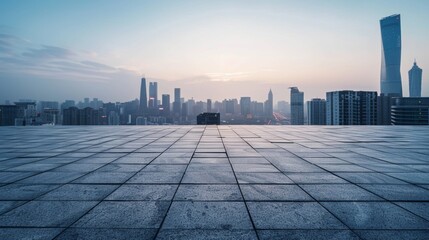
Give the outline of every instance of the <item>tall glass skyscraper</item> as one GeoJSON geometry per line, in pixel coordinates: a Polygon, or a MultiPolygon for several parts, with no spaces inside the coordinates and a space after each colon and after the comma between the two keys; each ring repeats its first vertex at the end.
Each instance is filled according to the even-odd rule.
{"type": "Polygon", "coordinates": [[[146,81],[146,80],[147,79],[143,78],[141,80],[140,98],[139,110],[140,114],[145,115],[147,114],[148,105],[147,100],[146,81]]]}
{"type": "Polygon", "coordinates": [[[300,90],[296,87],[291,87],[290,90],[291,113],[291,125],[303,125],[304,123],[304,93],[299,91],[300,90]]]}
{"type": "Polygon", "coordinates": [[[401,57],[401,35],[400,14],[386,17],[380,20],[381,33],[382,43],[382,52],[381,73],[381,77],[380,81],[381,87],[381,94],[389,95],[394,96],[402,96],[402,89],[400,69],[401,57]]]}
{"type": "Polygon", "coordinates": [[[410,69],[408,73],[409,77],[409,96],[412,97],[421,97],[421,93],[422,77],[422,69],[417,66],[416,62],[414,62],[414,64],[411,70],[410,69]]]}

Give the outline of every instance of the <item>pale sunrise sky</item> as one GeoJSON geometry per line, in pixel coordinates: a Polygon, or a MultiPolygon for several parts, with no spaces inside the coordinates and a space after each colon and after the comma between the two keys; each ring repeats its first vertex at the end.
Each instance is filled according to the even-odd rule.
{"type": "Polygon", "coordinates": [[[149,81],[159,81],[159,95],[165,93],[173,95],[173,87],[182,87],[182,95],[187,99],[192,97],[198,100],[213,99],[218,100],[248,96],[260,101],[265,100],[270,87],[274,94],[274,101],[289,99],[288,87],[296,86],[305,93],[305,100],[316,97],[324,98],[327,91],[348,89],[379,91],[381,48],[379,19],[394,14],[401,14],[402,40],[402,55],[401,68],[404,96],[408,96],[408,72],[415,58],[423,73],[422,96],[429,96],[429,5],[428,0],[379,0],[357,1],[346,0],[264,1],[242,0],[191,1],[93,0],[42,0],[38,1],[22,0],[1,0],[0,5],[0,104],[7,100],[29,99],[62,101],[66,99],[80,100],[85,97],[96,97],[104,101],[127,101],[139,97],[140,77],[144,74],[149,81]]]}

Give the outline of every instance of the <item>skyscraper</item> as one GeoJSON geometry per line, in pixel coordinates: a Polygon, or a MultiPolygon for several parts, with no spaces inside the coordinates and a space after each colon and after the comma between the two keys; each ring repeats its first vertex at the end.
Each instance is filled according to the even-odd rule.
{"type": "Polygon", "coordinates": [[[421,97],[421,93],[422,75],[422,69],[417,66],[416,61],[414,61],[414,65],[408,73],[409,79],[409,93],[410,97],[421,97]]]}
{"type": "Polygon", "coordinates": [[[271,90],[271,88],[268,94],[268,99],[265,103],[264,108],[266,117],[271,118],[273,115],[273,94],[271,90]]]}
{"type": "Polygon", "coordinates": [[[149,108],[156,109],[158,106],[158,93],[157,82],[150,82],[149,85],[149,94],[150,104],[149,108]]]}
{"type": "Polygon", "coordinates": [[[300,90],[296,87],[291,87],[290,95],[291,109],[291,125],[303,125],[304,123],[304,93],[299,91],[300,90]]]}
{"type": "Polygon", "coordinates": [[[249,97],[241,97],[240,101],[241,115],[246,116],[251,113],[251,98],[249,97]]]}
{"type": "Polygon", "coordinates": [[[208,113],[212,112],[212,100],[211,99],[207,99],[207,112],[210,112],[208,113]]]}
{"type": "Polygon", "coordinates": [[[174,91],[174,98],[173,107],[173,111],[176,117],[180,116],[181,114],[181,89],[179,88],[175,88],[174,91]]]}
{"type": "Polygon", "coordinates": [[[326,101],[323,99],[316,98],[309,101],[307,101],[307,109],[308,125],[326,125],[326,101]]]}
{"type": "Polygon", "coordinates": [[[401,57],[401,33],[400,14],[383,18],[380,21],[382,44],[381,74],[380,82],[381,90],[381,94],[396,96],[402,97],[402,90],[400,69],[401,57]]]}
{"type": "Polygon", "coordinates": [[[326,102],[326,119],[327,125],[375,125],[377,122],[377,92],[359,91],[354,91],[347,90],[343,91],[328,92],[326,102]]]}
{"type": "Polygon", "coordinates": [[[144,79],[143,77],[141,80],[140,98],[139,109],[139,113],[142,115],[146,115],[147,113],[147,109],[148,105],[147,100],[146,81],[145,77],[144,79]]]}
{"type": "Polygon", "coordinates": [[[170,114],[170,95],[168,94],[162,94],[162,101],[163,115],[165,116],[169,116],[170,114]]]}

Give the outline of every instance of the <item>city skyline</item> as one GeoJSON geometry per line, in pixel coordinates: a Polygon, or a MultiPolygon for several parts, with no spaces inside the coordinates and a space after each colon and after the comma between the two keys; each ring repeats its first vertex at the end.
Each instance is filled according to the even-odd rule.
{"type": "MultiPolygon", "coordinates": [[[[296,86],[306,93],[306,99],[323,98],[326,91],[354,89],[381,92],[379,87],[381,48],[379,20],[396,13],[402,15],[402,52],[401,67],[402,79],[407,79],[406,74],[415,57],[423,70],[429,68],[429,50],[424,46],[429,40],[429,34],[426,30],[425,1],[379,1],[375,3],[368,1],[358,3],[335,1],[318,2],[310,1],[299,3],[287,1],[271,1],[266,3],[251,1],[243,7],[243,1],[208,3],[188,1],[178,3],[160,4],[153,1],[136,2],[128,1],[119,8],[117,2],[103,1],[60,3],[54,1],[34,2],[1,1],[0,6],[0,40],[1,44],[0,61],[0,101],[27,98],[41,100],[52,100],[79,99],[90,96],[110,101],[126,101],[139,97],[140,79],[144,73],[148,82],[159,82],[159,93],[173,95],[173,89],[179,87],[184,97],[203,100],[208,98],[221,100],[233,97],[248,96],[260,101],[266,100],[266,92],[260,89],[273,89],[276,101],[289,99],[288,87],[296,86]],[[108,19],[102,15],[103,10],[112,15],[108,19]],[[51,21],[58,18],[62,21],[51,21]]],[[[423,74],[422,96],[429,96],[429,90],[423,74]]],[[[408,95],[408,81],[403,81],[402,85],[404,96],[408,95]]]]}

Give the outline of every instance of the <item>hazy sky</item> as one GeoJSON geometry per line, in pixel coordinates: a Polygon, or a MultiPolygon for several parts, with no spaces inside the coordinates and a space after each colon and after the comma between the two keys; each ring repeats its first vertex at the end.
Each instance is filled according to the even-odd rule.
{"type": "Polygon", "coordinates": [[[84,97],[97,97],[105,101],[125,101],[139,97],[139,78],[143,73],[149,81],[154,80],[159,82],[159,95],[163,93],[173,94],[173,87],[180,87],[185,98],[193,97],[199,100],[233,98],[248,96],[260,101],[267,99],[268,90],[272,88],[275,101],[289,98],[288,87],[296,86],[305,93],[305,99],[317,97],[325,98],[326,91],[349,89],[379,91],[381,48],[379,19],[398,12],[402,19],[402,79],[404,95],[408,96],[408,72],[415,58],[423,71],[423,96],[429,96],[429,83],[427,78],[429,69],[429,0],[383,0],[353,1],[349,0],[279,1],[220,0],[208,1],[76,0],[29,1],[21,0],[0,0],[0,103],[6,100],[28,99],[49,100],[80,99],[84,97]]]}

